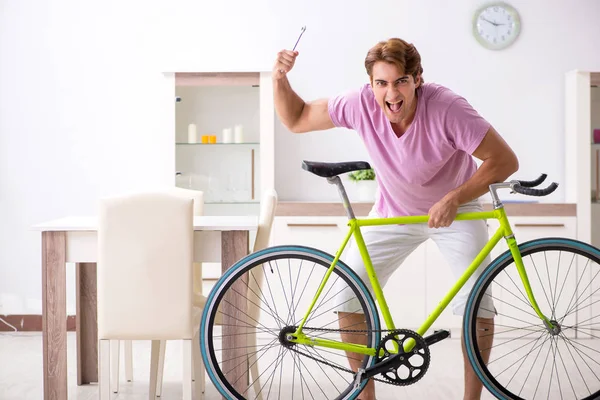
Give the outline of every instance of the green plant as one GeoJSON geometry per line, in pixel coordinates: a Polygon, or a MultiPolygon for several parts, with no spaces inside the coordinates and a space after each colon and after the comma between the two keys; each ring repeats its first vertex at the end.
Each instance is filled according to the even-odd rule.
{"type": "Polygon", "coordinates": [[[372,169],[367,169],[365,170],[353,171],[348,175],[350,180],[352,181],[371,180],[375,180],[375,171],[372,169]]]}

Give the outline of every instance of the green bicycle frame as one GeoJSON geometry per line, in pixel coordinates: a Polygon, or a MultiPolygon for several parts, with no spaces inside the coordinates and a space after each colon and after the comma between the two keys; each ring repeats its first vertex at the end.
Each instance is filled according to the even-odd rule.
{"type": "MultiPolygon", "coordinates": [[[[428,222],[429,216],[409,216],[385,218],[351,218],[348,223],[349,230],[330,267],[326,273],[320,285],[310,306],[295,333],[292,342],[312,346],[318,346],[373,356],[376,354],[376,349],[362,345],[310,337],[301,332],[304,326],[349,240],[353,235],[359,249],[377,301],[387,328],[392,330],[396,329],[365,244],[360,228],[364,226],[376,226],[398,224],[419,224],[428,222]]],[[[455,220],[475,220],[496,219],[500,221],[500,226],[461,276],[423,323],[416,331],[421,337],[428,330],[455,296],[501,239],[505,238],[529,300],[536,313],[546,326],[552,326],[549,320],[541,311],[535,299],[522,261],[520,252],[504,209],[500,207],[492,211],[458,213],[455,220]]]]}

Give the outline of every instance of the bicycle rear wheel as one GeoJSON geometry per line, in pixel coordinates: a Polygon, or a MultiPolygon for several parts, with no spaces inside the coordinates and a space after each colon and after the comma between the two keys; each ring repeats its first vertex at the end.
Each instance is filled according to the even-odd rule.
{"type": "Polygon", "coordinates": [[[600,333],[600,251],[592,246],[575,240],[558,238],[546,238],[523,243],[519,247],[531,287],[541,311],[552,321],[557,322],[559,328],[551,331],[544,325],[531,306],[510,252],[505,252],[489,265],[474,286],[467,304],[464,319],[464,339],[469,359],[475,371],[487,389],[499,399],[595,399],[600,397],[600,340],[600,333]],[[493,326],[476,320],[479,311],[484,311],[486,296],[492,296],[497,313],[493,326]],[[489,362],[483,361],[489,353],[489,362]]]}
{"type": "MultiPolygon", "coordinates": [[[[346,352],[337,349],[292,344],[286,341],[287,334],[293,333],[313,300],[318,288],[333,260],[332,256],[315,249],[298,246],[279,246],[265,249],[245,257],[229,269],[218,281],[208,297],[202,316],[200,346],[206,369],[212,381],[222,395],[230,399],[304,398],[335,399],[356,399],[367,382],[354,389],[354,373],[350,370],[346,352]]],[[[379,316],[371,295],[361,280],[350,268],[340,261],[335,266],[305,325],[304,333],[313,337],[341,341],[337,310],[346,303],[352,305],[352,312],[364,314],[366,329],[363,334],[367,347],[376,348],[380,338],[379,316]]],[[[375,363],[375,357],[361,356],[363,369],[375,363]]]]}

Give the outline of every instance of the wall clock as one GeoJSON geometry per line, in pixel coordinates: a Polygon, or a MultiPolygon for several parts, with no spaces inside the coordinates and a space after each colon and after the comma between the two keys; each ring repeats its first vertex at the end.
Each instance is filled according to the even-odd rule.
{"type": "Polygon", "coordinates": [[[516,9],[506,3],[500,2],[493,2],[485,5],[478,9],[473,16],[473,33],[477,41],[484,47],[491,50],[501,50],[511,45],[518,38],[521,28],[521,23],[519,14],[516,9]]]}

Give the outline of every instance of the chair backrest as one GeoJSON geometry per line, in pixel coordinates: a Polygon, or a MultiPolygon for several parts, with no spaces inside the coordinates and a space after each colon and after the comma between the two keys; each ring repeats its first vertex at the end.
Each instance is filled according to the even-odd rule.
{"type": "MultiPolygon", "coordinates": [[[[200,216],[204,215],[204,198],[203,191],[196,190],[177,187],[169,187],[166,192],[186,199],[193,199],[193,216],[200,216]]],[[[203,306],[205,302],[202,303],[196,300],[196,298],[201,298],[203,290],[202,269],[202,263],[196,262],[193,265],[193,289],[195,298],[193,302],[195,305],[200,304],[203,306]]]]}
{"type": "Polygon", "coordinates": [[[259,224],[253,249],[254,252],[265,248],[269,246],[270,235],[277,205],[278,199],[276,191],[273,189],[267,189],[264,193],[261,199],[261,207],[259,217],[259,224]]]}
{"type": "MultiPolygon", "coordinates": [[[[261,199],[261,208],[259,218],[259,223],[256,237],[253,249],[254,252],[261,250],[269,246],[270,236],[278,200],[276,191],[273,189],[268,189],[263,195],[261,199]]],[[[248,314],[249,318],[248,323],[252,325],[259,319],[261,301],[258,297],[258,293],[262,293],[263,274],[259,268],[255,268],[252,273],[253,278],[248,280],[249,287],[247,294],[248,302],[247,300],[248,314]]]]}
{"type": "Polygon", "coordinates": [[[193,204],[193,200],[162,192],[164,193],[141,193],[104,199],[100,203],[98,235],[97,301],[98,305],[98,339],[191,339],[193,335],[192,320],[193,204]]]}
{"type": "Polygon", "coordinates": [[[172,187],[168,189],[167,193],[173,194],[186,199],[193,199],[193,216],[200,216],[204,215],[204,198],[203,191],[196,190],[177,187],[172,187]]]}

